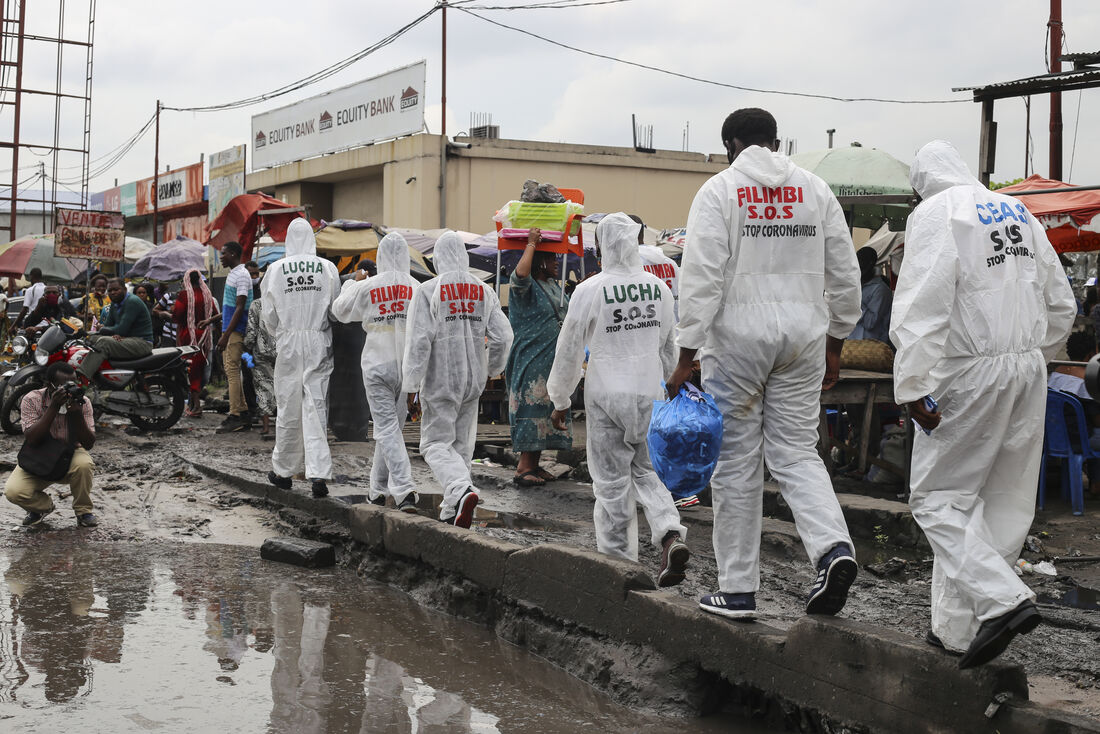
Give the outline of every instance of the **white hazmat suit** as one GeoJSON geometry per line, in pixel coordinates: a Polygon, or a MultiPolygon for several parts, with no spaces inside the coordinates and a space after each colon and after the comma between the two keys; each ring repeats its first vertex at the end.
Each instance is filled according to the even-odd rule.
{"type": "Polygon", "coordinates": [[[513,338],[512,329],[494,292],[469,273],[466,248],[458,235],[448,230],[437,240],[432,258],[439,276],[418,286],[414,294],[407,325],[403,366],[403,390],[407,393],[419,393],[423,412],[420,451],[445,492],[439,518],[446,520],[455,517],[458,500],[473,485],[470,472],[476,434],[479,398],[489,376],[500,374],[504,368],[513,338]]]}
{"type": "Polygon", "coordinates": [[[664,282],[643,270],[637,244],[639,225],[624,214],[611,214],[600,221],[596,230],[602,254],[602,272],[577,285],[558,339],[554,363],[547,381],[547,392],[556,409],[569,410],[572,394],[581,377],[586,344],[590,352],[585,385],[588,464],[595,496],[594,519],[598,551],[634,561],[638,559],[637,503],[641,503],[649,524],[653,544],[661,550],[663,537],[671,530],[687,537],[670,493],[664,488],[651,466],[646,440],[654,400],[662,398],[662,381],[674,368],[674,322],[672,292],[664,282]]]}
{"type": "Polygon", "coordinates": [[[345,282],[332,308],[333,317],[344,323],[361,323],[366,335],[361,360],[365,392],[372,417],[375,446],[370,479],[369,498],[373,500],[389,495],[398,504],[415,489],[402,431],[407,414],[406,397],[402,389],[402,365],[408,311],[417,282],[409,275],[410,259],[407,242],[400,233],[392,232],[382,237],[377,250],[377,275],[364,280],[345,282]]]}
{"type": "Polygon", "coordinates": [[[654,275],[668,286],[672,294],[674,306],[674,317],[679,320],[679,278],[680,268],[672,259],[668,257],[657,246],[639,245],[638,249],[642,264],[644,270],[654,275]]]}
{"type": "Polygon", "coordinates": [[[683,261],[677,345],[701,350],[703,389],[712,394],[723,415],[724,431],[719,463],[711,480],[714,516],[713,539],[722,593],[751,593],[759,588],[759,550],[762,521],[763,467],[765,460],[791,510],[810,561],[816,565],[833,546],[852,543],[829,477],[817,451],[821,387],[825,368],[826,334],[843,340],[860,318],[860,270],[840,205],[823,180],[796,166],[785,156],[756,145],[746,148],[726,170],[709,179],[695,196],[689,215],[683,261]]]}
{"type": "Polygon", "coordinates": [[[966,651],[982,622],[1005,614],[1034,595],[1012,570],[1033,519],[1042,443],[1046,394],[1046,362],[1054,357],[1073,323],[1076,307],[1067,278],[1040,224],[1018,200],[990,191],[972,176],[953,145],[935,140],[919,150],[911,170],[911,183],[924,200],[907,221],[905,256],[893,302],[890,337],[898,349],[894,364],[895,400],[902,405],[932,395],[938,402],[943,420],[929,435],[917,431],[912,456],[910,507],[935,552],[932,588],[932,630],[949,650],[966,651]]]}
{"type": "Polygon", "coordinates": [[[286,256],[269,267],[261,285],[264,325],[275,338],[278,352],[274,376],[274,390],[277,403],[276,440],[272,456],[272,469],[279,477],[293,477],[304,466],[307,479],[331,479],[331,457],[327,440],[327,392],[333,364],[329,318],[330,308],[340,289],[339,274],[334,264],[317,256],[314,234],[308,221],[300,218],[293,221],[288,228],[285,242],[286,256]]]}

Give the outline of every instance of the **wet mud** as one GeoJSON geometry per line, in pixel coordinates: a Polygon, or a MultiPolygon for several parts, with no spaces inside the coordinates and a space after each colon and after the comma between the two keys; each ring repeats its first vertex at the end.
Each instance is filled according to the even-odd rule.
{"type": "MultiPolygon", "coordinates": [[[[218,437],[212,432],[221,416],[209,415],[202,420],[181,422],[181,428],[159,436],[132,436],[120,431],[105,431],[95,453],[98,474],[93,496],[102,525],[93,531],[78,531],[63,499],[51,521],[57,535],[80,533],[83,542],[123,541],[147,543],[154,547],[178,542],[203,544],[224,543],[258,547],[264,537],[300,527],[328,542],[347,543],[347,533],[309,518],[296,511],[270,507],[194,470],[191,461],[218,466],[262,481],[269,467],[270,444],[249,433],[218,437]]],[[[1100,718],[1100,629],[1095,590],[1100,588],[1100,563],[1057,564],[1059,576],[1024,576],[1037,593],[1046,624],[1013,644],[1003,659],[1024,666],[1033,701],[1100,718]]],[[[477,467],[477,481],[483,492],[472,531],[525,546],[554,542],[594,549],[591,487],[575,482],[555,482],[543,488],[522,489],[511,484],[511,469],[477,467]]],[[[843,617],[890,628],[922,640],[929,624],[931,551],[892,542],[889,536],[867,527],[856,545],[862,569],[843,617]]],[[[801,617],[813,573],[792,524],[772,519],[765,521],[758,609],[769,624],[784,630],[801,617]]],[[[716,588],[716,569],[711,545],[710,510],[696,507],[682,512],[693,557],[687,580],[673,592],[692,600],[716,588]]],[[[1035,561],[1057,554],[1100,554],[1100,536],[1085,520],[1039,515],[1034,532],[1045,534],[1043,551],[1024,554],[1035,561]]],[[[365,500],[373,443],[332,443],[337,478],[329,485],[334,495],[352,503],[365,500]]],[[[16,549],[34,537],[17,526],[22,513],[9,504],[0,502],[0,527],[8,528],[0,538],[0,549],[16,549]]],[[[438,506],[437,486],[423,460],[413,458],[414,478],[424,489],[419,513],[431,516],[438,506]]],[[[387,574],[413,573],[365,564],[361,574],[409,588],[408,579],[387,578],[387,574]]],[[[643,517],[641,563],[656,573],[659,554],[648,543],[643,517]]],[[[425,589],[423,600],[428,606],[464,615],[452,599],[435,598],[425,589]]],[[[0,438],[0,459],[13,460],[19,442],[0,438]]],[[[554,634],[567,639],[565,632],[549,630],[545,644],[552,645],[554,634]]],[[[296,481],[297,490],[308,493],[308,484],[296,481]]],[[[591,671],[570,671],[591,680],[591,671]]],[[[740,694],[751,705],[753,691],[740,694]]],[[[511,634],[500,624],[505,640],[511,634]]]]}

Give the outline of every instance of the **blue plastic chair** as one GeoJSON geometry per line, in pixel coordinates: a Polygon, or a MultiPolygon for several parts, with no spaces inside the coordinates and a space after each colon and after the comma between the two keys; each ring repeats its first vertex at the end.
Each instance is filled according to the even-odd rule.
{"type": "Polygon", "coordinates": [[[1088,442],[1089,432],[1083,406],[1077,397],[1068,393],[1048,388],[1046,410],[1044,449],[1041,466],[1038,495],[1038,508],[1044,510],[1046,466],[1048,458],[1059,458],[1063,460],[1061,475],[1062,498],[1071,498],[1073,515],[1084,515],[1084,504],[1082,476],[1085,460],[1100,458],[1100,454],[1092,450],[1088,442]]]}

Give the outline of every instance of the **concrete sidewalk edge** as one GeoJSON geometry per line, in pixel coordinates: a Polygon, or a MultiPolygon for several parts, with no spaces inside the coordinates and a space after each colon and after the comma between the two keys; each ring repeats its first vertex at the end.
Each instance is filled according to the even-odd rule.
{"type": "Polygon", "coordinates": [[[648,572],[639,564],[616,560],[590,550],[555,544],[524,547],[443,524],[433,519],[367,504],[350,505],[337,499],[312,499],[304,482],[296,482],[297,490],[283,491],[263,481],[176,455],[202,473],[255,496],[314,515],[346,528],[371,553],[420,563],[463,578],[511,603],[535,607],[549,616],[621,642],[644,645],[670,658],[723,676],[729,683],[757,688],[786,701],[874,731],[909,732],[960,731],[1014,733],[1056,732],[1068,734],[1100,733],[1100,722],[1027,702],[1027,681],[1022,667],[995,662],[972,671],[959,671],[956,659],[894,631],[843,618],[803,617],[786,633],[761,622],[746,625],[702,613],[695,604],[672,593],[656,591],[648,572]],[[997,693],[1011,693],[1011,700],[990,719],[983,714],[997,693]]]}

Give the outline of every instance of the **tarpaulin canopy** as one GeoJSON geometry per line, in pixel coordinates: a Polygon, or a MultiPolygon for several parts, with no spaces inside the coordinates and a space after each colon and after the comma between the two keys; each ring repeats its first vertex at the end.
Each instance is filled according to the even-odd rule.
{"type": "MultiPolygon", "coordinates": [[[[1082,252],[1100,250],[1100,190],[1078,191],[1016,196],[1046,228],[1048,237],[1057,252],[1082,252]]],[[[1073,187],[1072,184],[1033,175],[1019,183],[998,189],[998,193],[1011,195],[1020,191],[1032,191],[1073,187]]]]}
{"type": "Polygon", "coordinates": [[[296,210],[261,216],[259,212],[283,209],[295,209],[290,204],[263,194],[243,194],[232,198],[208,227],[207,244],[219,249],[227,242],[238,241],[244,249],[244,261],[249,260],[261,221],[268,234],[277,242],[285,241],[286,229],[293,220],[304,215],[296,210]]]}
{"type": "MultiPolygon", "coordinates": [[[[910,166],[882,150],[857,146],[828,149],[792,155],[791,160],[797,165],[815,174],[824,180],[836,196],[913,196],[913,190],[909,180],[910,166]]],[[[892,231],[902,231],[911,208],[905,204],[860,204],[844,206],[846,214],[850,214],[849,226],[877,229],[886,221],[892,231]]]]}
{"type": "Polygon", "coordinates": [[[68,283],[87,269],[87,260],[63,258],[54,255],[54,238],[52,234],[31,234],[0,246],[0,275],[21,277],[36,268],[41,270],[44,282],[68,283]]]}
{"type": "Polygon", "coordinates": [[[353,220],[339,220],[328,223],[316,233],[317,253],[330,256],[342,256],[357,255],[377,249],[379,236],[370,222],[364,222],[353,220]]]}
{"type": "Polygon", "coordinates": [[[155,247],[138,261],[126,275],[131,278],[139,278],[164,282],[180,280],[189,269],[196,269],[203,273],[206,269],[206,246],[194,240],[178,237],[170,241],[155,247]]]}
{"type": "MultiPolygon", "coordinates": [[[[317,249],[318,254],[337,259],[335,264],[342,275],[353,271],[361,259],[375,260],[380,237],[387,231],[403,231],[398,229],[388,229],[363,221],[342,219],[326,223],[316,234],[317,249]]],[[[410,272],[416,280],[427,280],[434,276],[422,252],[409,244],[410,272]]]]}
{"type": "MultiPolygon", "coordinates": [[[[426,254],[431,253],[434,249],[435,243],[442,234],[449,230],[443,229],[422,229],[399,227],[381,227],[382,233],[398,232],[405,238],[408,245],[419,252],[426,254]]],[[[459,230],[455,231],[467,246],[480,238],[478,234],[459,230]]],[[[494,231],[493,238],[497,237],[494,231]]]]}

